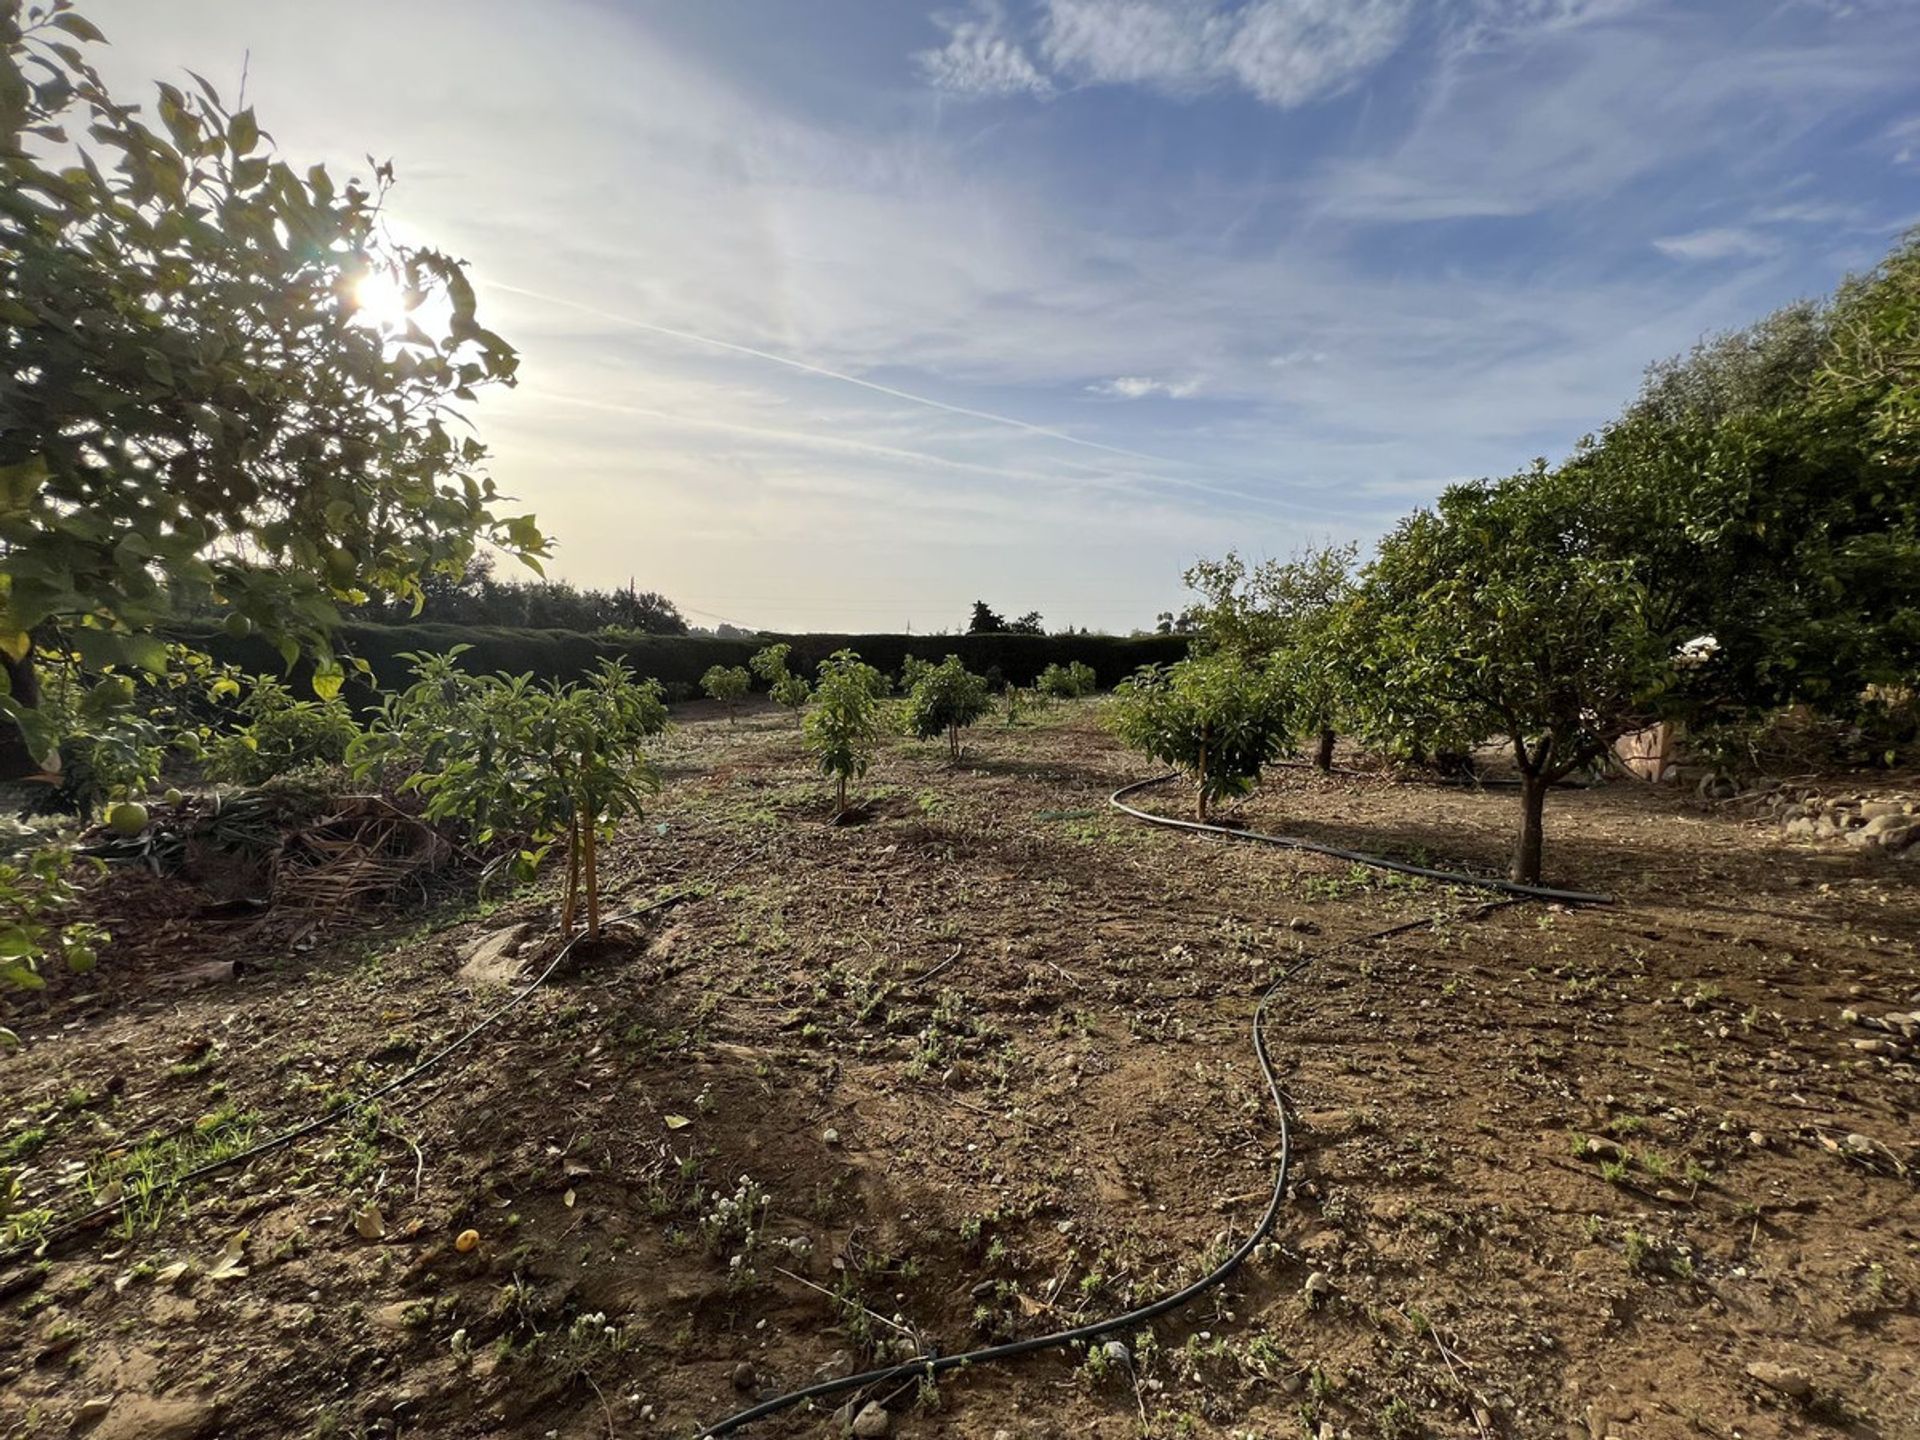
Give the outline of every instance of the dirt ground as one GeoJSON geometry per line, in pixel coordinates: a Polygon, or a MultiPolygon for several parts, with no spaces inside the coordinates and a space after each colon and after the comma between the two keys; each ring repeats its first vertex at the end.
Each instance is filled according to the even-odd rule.
{"type": "MultiPolygon", "coordinates": [[[[1611,908],[1513,904],[1284,850],[1154,829],[1107,808],[1110,790],[1150,772],[1099,730],[1095,701],[976,729],[956,770],[939,746],[892,740],[865,784],[866,822],[834,828],[790,715],[691,711],[661,745],[664,790],[609,857],[622,903],[679,895],[566,967],[466,1051],[343,1124],[174,1193],[170,1175],[372,1090],[471,1025],[550,954],[551,895],[383,914],[303,938],[149,878],[118,876],[100,891],[119,939],[94,975],[8,1007],[24,1047],[0,1062],[0,1159],[19,1175],[15,1210],[74,1211],[104,1193],[134,1200],[130,1219],[0,1269],[0,1434],[107,1437],[685,1437],[755,1399],[932,1345],[946,1353],[1115,1314],[1205,1273],[1265,1205],[1279,1136],[1250,1047],[1253,1004],[1285,972],[1268,1034],[1294,1115],[1295,1173],[1274,1239],[1222,1290],[1110,1348],[1045,1354],[879,1395],[901,1437],[1920,1437],[1920,1064],[1868,1019],[1920,1008],[1920,862],[1786,840],[1763,808],[1630,783],[1556,793],[1548,808],[1548,881],[1613,892],[1611,908]],[[524,927],[520,949],[463,976],[474,946],[524,927]],[[1436,922],[1382,943],[1343,943],[1401,920],[1436,922]]],[[[1513,794],[1284,769],[1239,813],[1255,827],[1488,873],[1501,867],[1517,802],[1513,794]]],[[[764,1422],[746,1435],[835,1434],[825,1408],[764,1422]]],[[[1185,814],[1172,786],[1144,803],[1185,814]]]]}

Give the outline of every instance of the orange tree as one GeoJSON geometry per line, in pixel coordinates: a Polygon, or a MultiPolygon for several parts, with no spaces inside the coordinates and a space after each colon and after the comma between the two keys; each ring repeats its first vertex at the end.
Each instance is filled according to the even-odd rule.
{"type": "Polygon", "coordinates": [[[1215,801],[1252,791],[1265,767],[1293,744],[1290,700],[1278,667],[1271,663],[1252,664],[1226,652],[1215,652],[1162,667],[1147,667],[1117,686],[1106,713],[1106,722],[1125,744],[1173,767],[1195,784],[1197,818],[1205,823],[1215,801]]]}
{"type": "Polygon", "coordinates": [[[426,817],[460,824],[478,845],[507,844],[506,865],[519,879],[531,879],[558,845],[567,859],[560,928],[570,935],[583,908],[589,938],[598,938],[601,922],[599,848],[620,819],[643,815],[645,795],[657,787],[657,775],[642,745],[665,728],[668,717],[656,682],[639,682],[622,662],[605,659],[584,681],[541,685],[529,675],[475,675],[458,668],[460,648],[441,656],[413,656],[415,683],[387,699],[350,751],[350,761],[360,776],[387,775],[424,798],[426,817]]]}
{"type": "Polygon", "coordinates": [[[942,663],[922,669],[908,694],[902,718],[907,732],[920,739],[932,739],[945,734],[951,762],[957,763],[961,755],[960,732],[987,714],[991,707],[991,695],[986,679],[967,670],[959,656],[950,654],[942,663]]]}
{"type": "Polygon", "coordinates": [[[1650,621],[1647,593],[1630,562],[1593,553],[1580,520],[1586,502],[1577,475],[1537,467],[1500,481],[1452,487],[1432,510],[1417,511],[1387,537],[1325,642],[1342,654],[1352,706],[1366,737],[1425,748],[1462,747],[1498,737],[1510,745],[1521,780],[1521,814],[1509,876],[1519,883],[1540,883],[1545,799],[1555,781],[1603,756],[1617,737],[1656,718],[1663,692],[1675,680],[1675,637],[1650,621]]]}
{"type": "Polygon", "coordinates": [[[815,754],[821,771],[836,781],[836,818],[846,812],[848,781],[862,777],[870,767],[882,729],[881,705],[889,687],[885,675],[861,661],[856,652],[842,649],[820,664],[814,695],[815,704],[804,720],[805,743],[815,754]]]}
{"type": "Polygon", "coordinates": [[[16,774],[42,763],[61,740],[57,715],[42,710],[34,641],[78,657],[89,673],[168,667],[158,627],[186,610],[224,614],[235,633],[262,632],[292,661],[304,650],[316,658],[316,689],[334,692],[344,673],[327,640],[342,607],[379,594],[417,601],[424,576],[460,572],[482,539],[531,559],[545,544],[530,518],[502,516],[481,444],[459,428],[460,407],[486,385],[512,383],[515,351],[476,320],[474,292],[460,264],[439,251],[394,244],[380,222],[391,166],[378,167],[370,184],[338,183],[322,166],[300,171],[278,152],[251,109],[230,109],[204,81],[189,90],[161,83],[150,111],[111,96],[83,52],[102,36],[67,0],[32,6],[0,0],[0,461],[0,714],[16,728],[7,760],[16,774]],[[394,302],[374,316],[361,301],[383,285],[394,302]]]}
{"type": "Polygon", "coordinates": [[[792,672],[787,666],[792,647],[784,642],[766,646],[749,659],[749,666],[754,674],[767,683],[769,697],[777,704],[794,712],[798,723],[801,718],[801,712],[813,690],[804,676],[792,672]]]}

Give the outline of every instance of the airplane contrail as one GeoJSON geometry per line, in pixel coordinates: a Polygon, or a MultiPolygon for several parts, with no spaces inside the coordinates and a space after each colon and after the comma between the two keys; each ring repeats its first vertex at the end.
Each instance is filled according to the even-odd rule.
{"type": "Polygon", "coordinates": [[[640,330],[741,354],[810,374],[854,385],[883,395],[950,413],[1006,426],[1071,445],[1162,465],[1184,462],[1086,439],[1060,430],[992,412],[957,405],[772,352],[607,311],[572,300],[495,281],[489,287],[566,308],[640,330]]]}
{"type": "MultiPolygon", "coordinates": [[[[1066,478],[955,459],[930,452],[849,437],[788,428],[762,426],[716,417],[695,416],[632,403],[591,398],[542,387],[526,392],[556,403],[692,427],[804,445],[823,446],[886,458],[913,461],[985,476],[1023,482],[1050,482],[1066,478]]],[[[1145,487],[1156,483],[1196,489],[1236,499],[1283,515],[1322,514],[1313,507],[1302,507],[1250,492],[1239,492],[1194,481],[1134,473],[1119,469],[1101,470],[1059,458],[1055,462],[1083,472],[1094,482],[1110,485],[1118,483],[1145,487]]]]}

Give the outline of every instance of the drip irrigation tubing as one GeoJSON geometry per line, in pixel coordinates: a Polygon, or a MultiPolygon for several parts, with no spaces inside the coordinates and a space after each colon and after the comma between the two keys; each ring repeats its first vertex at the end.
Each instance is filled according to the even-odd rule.
{"type": "Polygon", "coordinates": [[[1530,897],[1512,897],[1482,904],[1469,915],[1435,916],[1405,922],[1336,942],[1296,961],[1269,983],[1256,1006],[1251,1026],[1255,1054],[1277,1117],[1279,1136],[1278,1156],[1270,1198],[1257,1224],[1219,1266],[1182,1288],[1122,1314],[1059,1331],[951,1355],[932,1353],[892,1365],[819,1382],[762,1401],[700,1430],[693,1440],[715,1440],[796,1405],[853,1391],[933,1379],[945,1372],[1089,1342],[1146,1324],[1176,1310],[1225,1283],[1271,1234],[1285,1201],[1292,1160],[1292,1144],[1284,1094],[1264,1035],[1269,1009],[1285,983],[1317,960],[1352,946],[1371,943],[1453,919],[1474,918],[1530,897]]]}
{"type": "MultiPolygon", "coordinates": [[[[582,931],[567,940],[538,975],[455,1038],[416,1065],[363,1096],[341,1102],[333,1108],[244,1149],[186,1171],[173,1178],[169,1187],[178,1189],[285,1148],[310,1135],[322,1131],[361,1111],[364,1107],[408,1087],[476,1039],[539,990],[586,936],[582,931]]],[[[125,1197],[101,1203],[53,1224],[34,1239],[0,1252],[0,1266],[40,1256],[52,1245],[111,1220],[126,1207],[125,1197]]],[[[647,903],[604,918],[603,926],[628,921],[691,898],[697,887],[715,881],[690,884],[647,903]]],[[[723,880],[754,857],[750,854],[717,877],[723,880]]]]}
{"type": "MultiPolygon", "coordinates": [[[[866,1389],[933,1379],[949,1371],[1087,1342],[1140,1326],[1180,1308],[1227,1281],[1272,1232],[1284,1203],[1293,1156],[1285,1099],[1265,1037],[1268,1010],[1285,983],[1318,959],[1354,945],[1374,942],[1464,916],[1437,916],[1401,923],[1335,943],[1300,960],[1277,976],[1263,992],[1251,1019],[1254,1051],[1278,1119],[1279,1143],[1273,1186],[1265,1211],[1251,1231],[1218,1267],[1182,1288],[1123,1314],[1056,1332],[951,1355],[932,1353],[885,1367],[815,1383],[762,1401],[700,1430],[693,1440],[714,1440],[799,1404],[866,1389]]],[[[1153,815],[1124,803],[1127,796],[1175,777],[1169,774],[1123,787],[1108,797],[1112,806],[1147,823],[1276,844],[1457,885],[1494,891],[1502,897],[1474,908],[1471,919],[1528,899],[1588,904],[1611,903],[1610,896],[1526,885],[1412,865],[1290,837],[1275,836],[1153,815]]]]}
{"type": "Polygon", "coordinates": [[[1122,812],[1154,825],[1274,845],[1315,853],[1361,865],[1445,883],[1481,889],[1522,898],[1555,901],[1571,904],[1612,904],[1611,895],[1524,884],[1398,861],[1295,837],[1282,836],[1154,814],[1125,803],[1128,796],[1178,777],[1171,772],[1119,788],[1110,796],[1109,803],[1122,812]]]}

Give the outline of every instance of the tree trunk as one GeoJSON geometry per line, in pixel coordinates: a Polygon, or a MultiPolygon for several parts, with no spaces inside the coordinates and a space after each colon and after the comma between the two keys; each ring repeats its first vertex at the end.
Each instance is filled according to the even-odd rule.
{"type": "Polygon", "coordinates": [[[1510,870],[1510,879],[1518,884],[1536,885],[1540,883],[1543,840],[1543,813],[1550,782],[1543,773],[1523,770],[1521,797],[1522,811],[1520,828],[1510,870]]]}
{"type": "Polygon", "coordinates": [[[600,930],[600,914],[597,866],[597,834],[593,823],[588,823],[583,832],[585,856],[585,881],[587,912],[587,931],[589,940],[598,940],[600,930]]]}
{"type": "Polygon", "coordinates": [[[1324,772],[1330,771],[1333,763],[1336,734],[1332,728],[1324,728],[1319,731],[1318,745],[1314,761],[1315,767],[1324,772]]]}
{"type": "Polygon", "coordinates": [[[1207,748],[1204,738],[1200,741],[1198,761],[1197,802],[1197,818],[1202,823],[1206,823],[1208,819],[1207,786],[1207,748]]]}
{"type": "Polygon", "coordinates": [[[948,733],[949,744],[950,762],[957,764],[960,757],[960,748],[958,727],[950,725],[948,733]]]}
{"type": "MultiPolygon", "coordinates": [[[[23,734],[10,721],[0,720],[0,780],[16,780],[42,771],[41,761],[30,752],[23,734]]],[[[0,664],[4,665],[8,691],[15,702],[24,708],[38,709],[41,697],[36,668],[30,653],[18,661],[0,654],[0,664]]]]}
{"type": "Polygon", "coordinates": [[[568,834],[568,869],[562,916],[562,938],[571,938],[577,908],[581,863],[580,845],[577,822],[570,822],[568,834]]]}
{"type": "Polygon", "coordinates": [[[836,818],[840,815],[844,814],[847,808],[847,776],[842,772],[837,778],[838,784],[836,818]]]}

